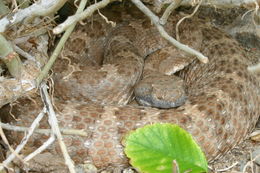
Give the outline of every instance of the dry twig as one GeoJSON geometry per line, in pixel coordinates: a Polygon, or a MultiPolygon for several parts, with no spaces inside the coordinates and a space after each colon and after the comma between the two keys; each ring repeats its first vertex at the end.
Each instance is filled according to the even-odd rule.
{"type": "MultiPolygon", "coordinates": [[[[15,152],[15,153],[19,153],[24,147],[28,141],[30,137],[33,133],[35,129],[38,125],[40,121],[43,117],[45,115],[46,109],[44,108],[34,120],[30,127],[30,128],[28,132],[24,137],[19,145],[16,147],[15,152]]],[[[5,161],[4,160],[0,166],[0,171],[4,169],[6,167],[7,167],[10,162],[15,158],[15,154],[13,153],[11,153],[7,158],[5,161]]]]}
{"type": "Polygon", "coordinates": [[[14,50],[20,55],[21,55],[29,60],[36,62],[36,61],[35,57],[34,57],[28,53],[23,50],[19,47],[15,45],[13,45],[14,50]]]}
{"type": "MultiPolygon", "coordinates": [[[[203,0],[202,5],[205,6],[212,6],[218,8],[230,8],[239,7],[252,8],[252,7],[255,2],[255,0],[203,0]]],[[[188,6],[192,5],[192,0],[183,0],[183,3],[182,1],[181,5],[188,6]]]]}
{"type": "Polygon", "coordinates": [[[173,11],[174,10],[179,7],[181,2],[183,1],[181,0],[176,0],[174,1],[168,6],[160,19],[160,24],[164,25],[165,24],[166,24],[168,19],[170,15],[173,11]]]}
{"type": "Polygon", "coordinates": [[[51,102],[50,99],[47,89],[47,85],[44,83],[43,82],[40,88],[42,100],[43,100],[44,104],[46,107],[49,118],[48,120],[51,127],[52,132],[54,133],[57,138],[59,144],[64,158],[65,159],[65,163],[68,167],[70,172],[72,173],[76,173],[75,171],[75,167],[69,155],[65,144],[63,140],[63,138],[61,132],[59,128],[58,121],[51,102]]]}
{"type": "MultiPolygon", "coordinates": [[[[253,171],[254,168],[253,169],[254,161],[257,157],[253,159],[252,157],[252,153],[250,153],[250,159],[245,165],[243,168],[243,173],[247,173],[247,169],[248,167],[252,169],[253,171]]],[[[255,172],[251,172],[253,173],[255,172]]]]}
{"type": "MultiPolygon", "coordinates": [[[[75,173],[75,167],[69,155],[60,130],[58,125],[58,121],[55,113],[49,96],[47,90],[47,84],[43,83],[40,90],[43,101],[47,109],[47,112],[49,116],[49,123],[53,132],[53,134],[57,137],[63,156],[65,160],[65,164],[67,165],[70,172],[71,173],[75,173]]],[[[52,65],[55,61],[58,55],[69,36],[73,30],[76,24],[75,23],[69,27],[64,34],[61,39],[53,53],[53,54],[48,63],[44,68],[45,72],[40,74],[40,75],[37,79],[37,84],[41,84],[40,83],[44,77],[45,77],[52,65]]],[[[76,13],[76,14],[82,12],[85,7],[88,0],[81,0],[79,7],[76,13]]],[[[44,146],[41,147],[44,149],[44,146]]],[[[51,142],[50,138],[49,139],[51,142]]]]}
{"type": "Polygon", "coordinates": [[[33,152],[24,158],[24,161],[28,162],[30,160],[34,157],[39,154],[50,146],[55,140],[56,139],[53,133],[52,133],[50,137],[49,137],[47,141],[46,141],[38,148],[33,152]]]}
{"type": "Polygon", "coordinates": [[[5,31],[8,26],[16,24],[20,22],[29,17],[43,16],[47,16],[48,14],[55,13],[58,9],[62,7],[67,0],[41,0],[24,9],[18,10],[16,13],[6,16],[0,20],[0,33],[5,31]]]}
{"type": "Polygon", "coordinates": [[[201,62],[206,63],[208,62],[208,58],[201,53],[179,42],[172,37],[165,31],[163,27],[160,23],[160,19],[154,14],[139,0],[130,0],[146,15],[147,15],[157,28],[162,37],[169,41],[172,44],[178,48],[188,53],[197,57],[201,62]]]}
{"type": "Polygon", "coordinates": [[[239,162],[235,162],[235,163],[230,166],[229,166],[226,168],[220,169],[216,169],[216,170],[212,168],[209,166],[207,167],[210,169],[214,171],[215,172],[220,172],[231,171],[229,170],[236,166],[239,162]]]}
{"type": "Polygon", "coordinates": [[[202,0],[200,0],[200,1],[195,8],[192,14],[186,16],[179,20],[176,25],[176,38],[179,42],[180,41],[179,36],[179,29],[178,31],[179,26],[184,20],[192,17],[192,15],[193,17],[195,13],[196,13],[202,2],[202,0]]]}
{"type": "Polygon", "coordinates": [[[67,20],[53,29],[53,33],[55,34],[59,34],[64,31],[70,26],[90,16],[97,10],[105,7],[110,3],[116,1],[122,1],[120,0],[103,0],[101,1],[96,3],[90,6],[82,12],[69,17],[68,18],[67,20]]]}
{"type": "MultiPolygon", "coordinates": [[[[8,130],[23,132],[28,132],[29,130],[29,128],[27,127],[16,126],[0,122],[0,125],[3,129],[8,130]]],[[[83,136],[87,136],[88,134],[84,130],[72,129],[67,129],[61,128],[63,129],[60,129],[62,133],[62,134],[67,135],[72,135],[83,136]]],[[[51,134],[51,130],[49,129],[35,129],[35,131],[33,132],[46,135],[50,135],[51,134]]]]}
{"type": "Polygon", "coordinates": [[[5,134],[4,133],[3,128],[2,130],[2,126],[0,126],[0,135],[5,144],[6,144],[11,152],[12,153],[21,161],[25,163],[20,155],[14,151],[14,150],[10,145],[8,139],[7,139],[5,134]]]}
{"type": "MultiPolygon", "coordinates": [[[[64,45],[67,40],[74,29],[76,24],[77,23],[73,23],[73,24],[69,26],[69,27],[65,32],[61,38],[59,42],[55,48],[48,62],[44,67],[39,75],[36,79],[36,85],[39,86],[39,85],[44,78],[45,77],[46,77],[49,71],[56,60],[64,45]]],[[[78,9],[75,15],[80,14],[84,9],[88,0],[82,0],[78,9]]]]}

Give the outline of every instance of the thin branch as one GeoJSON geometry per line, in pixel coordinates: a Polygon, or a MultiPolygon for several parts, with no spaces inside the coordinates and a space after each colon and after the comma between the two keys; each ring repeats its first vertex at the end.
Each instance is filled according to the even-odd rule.
{"type": "MultiPolygon", "coordinates": [[[[231,8],[238,7],[253,8],[254,6],[255,0],[203,0],[202,5],[205,6],[210,6],[218,8],[231,8]]],[[[184,6],[188,6],[192,5],[192,0],[182,0],[184,1],[180,4],[184,6]]]]}
{"type": "MultiPolygon", "coordinates": [[[[29,129],[28,134],[25,135],[20,144],[16,147],[15,152],[15,153],[19,153],[24,147],[25,145],[28,141],[30,137],[33,133],[35,129],[38,125],[40,121],[43,117],[45,115],[46,109],[43,109],[39,114],[34,120],[30,127],[30,131],[29,129]]],[[[13,153],[11,153],[5,161],[4,160],[0,166],[0,171],[4,169],[4,167],[7,167],[10,162],[15,158],[15,154],[13,153]]]]}
{"type": "Polygon", "coordinates": [[[174,1],[168,6],[160,19],[160,24],[162,25],[166,24],[169,17],[174,10],[179,7],[181,2],[183,1],[181,0],[176,0],[174,1]]]}
{"type": "Polygon", "coordinates": [[[56,136],[62,152],[63,156],[65,160],[65,163],[68,167],[70,172],[72,173],[76,173],[75,171],[75,167],[68,153],[65,143],[64,143],[62,135],[59,128],[58,121],[51,102],[50,99],[47,89],[47,85],[44,83],[42,83],[40,89],[42,98],[45,105],[47,109],[47,112],[49,116],[49,123],[53,132],[56,136]]]}
{"type": "MultiPolygon", "coordinates": [[[[39,85],[44,78],[48,75],[49,71],[53,65],[61,51],[65,43],[74,29],[76,25],[76,23],[71,24],[69,27],[65,32],[61,38],[59,42],[55,48],[55,49],[52,54],[48,62],[44,67],[37,78],[36,79],[36,85],[39,86],[39,85]]],[[[78,9],[75,15],[76,15],[82,12],[84,9],[88,0],[82,0],[78,9]]]]}
{"type": "Polygon", "coordinates": [[[13,47],[16,52],[29,60],[36,62],[36,59],[31,55],[23,50],[19,47],[15,45],[13,45],[13,47]]]}
{"type": "MultiPolygon", "coordinates": [[[[76,173],[74,164],[73,163],[69,155],[65,144],[59,127],[57,118],[52,105],[47,89],[47,87],[46,83],[43,83],[40,88],[42,98],[45,105],[47,109],[47,112],[49,116],[49,123],[51,127],[51,129],[56,136],[62,152],[63,156],[65,160],[65,164],[67,165],[70,172],[71,173],[76,173]]],[[[61,46],[59,52],[63,46],[68,37],[73,30],[76,24],[77,23],[75,23],[68,28],[62,38],[63,38],[63,45],[59,45],[61,46]]],[[[88,1],[89,0],[81,0],[79,7],[77,10],[76,14],[82,12],[85,7],[88,1]]],[[[51,66],[48,61],[49,67],[50,69],[51,67],[58,55],[54,55],[54,58],[52,58],[51,66]]],[[[46,74],[43,74],[41,78],[37,78],[37,82],[39,85],[41,81],[44,77],[48,72],[46,72],[46,74]]],[[[44,67],[46,71],[48,70],[49,71],[48,67],[44,67]]],[[[57,51],[53,51],[56,52],[52,54],[58,53],[57,51]]],[[[54,50],[57,50],[57,46],[56,49],[54,50]]],[[[60,41],[59,44],[61,44],[60,41]]]]}
{"type": "MultiPolygon", "coordinates": [[[[202,4],[201,4],[202,6],[218,8],[221,9],[243,7],[248,9],[252,9],[254,6],[256,0],[203,0],[202,4]]],[[[171,4],[174,0],[153,0],[153,10],[157,12],[155,13],[160,13],[164,7],[171,4]]],[[[182,0],[180,6],[193,6],[195,0],[182,0]]]]}
{"type": "Polygon", "coordinates": [[[179,36],[179,29],[178,31],[179,26],[184,20],[192,17],[192,15],[193,17],[195,13],[196,13],[200,6],[203,0],[200,0],[200,1],[197,5],[192,13],[192,14],[186,16],[179,20],[176,25],[176,38],[179,42],[180,41],[179,36]]]}
{"type": "Polygon", "coordinates": [[[7,139],[5,134],[4,133],[3,128],[2,130],[2,126],[0,126],[0,135],[5,144],[6,144],[11,152],[12,153],[22,162],[25,163],[20,155],[14,151],[14,150],[10,145],[8,139],[7,139]]]}
{"type": "Polygon", "coordinates": [[[140,0],[130,0],[146,15],[147,15],[157,28],[162,37],[169,41],[172,44],[178,48],[192,55],[195,55],[201,62],[206,63],[208,62],[208,58],[201,53],[179,42],[169,35],[164,29],[162,25],[160,25],[160,21],[158,17],[151,12],[140,0]]]}
{"type": "Polygon", "coordinates": [[[236,162],[226,168],[221,169],[217,169],[213,171],[215,172],[225,172],[230,170],[238,164],[240,162],[236,162]]]}
{"type": "Polygon", "coordinates": [[[248,167],[252,169],[253,171],[254,167],[254,165],[253,167],[255,159],[257,159],[260,155],[258,155],[254,158],[252,158],[252,152],[250,152],[250,160],[244,165],[242,173],[247,173],[247,169],[248,167]]]}
{"type": "Polygon", "coordinates": [[[8,26],[16,24],[23,21],[25,19],[29,17],[44,16],[48,15],[52,13],[55,13],[58,9],[62,7],[67,0],[39,0],[27,8],[23,9],[19,9],[16,13],[12,14],[6,16],[0,20],[0,33],[5,31],[6,30],[8,26]]]}
{"type": "MultiPolygon", "coordinates": [[[[29,128],[27,127],[16,126],[0,122],[0,126],[4,129],[7,130],[23,132],[28,132],[29,130],[29,128]]],[[[61,128],[63,129],[60,129],[62,133],[62,134],[67,135],[71,135],[84,136],[88,136],[88,133],[86,132],[82,129],[83,130],[73,129],[67,129],[61,128]]],[[[33,132],[46,135],[50,135],[51,134],[51,130],[49,129],[37,129],[33,132]]]]}
{"type": "Polygon", "coordinates": [[[59,34],[64,31],[69,27],[82,20],[90,16],[98,9],[100,9],[105,7],[110,3],[116,1],[122,1],[120,0],[103,0],[90,6],[82,12],[69,17],[64,22],[53,29],[53,33],[55,34],[59,34]]]}
{"type": "Polygon", "coordinates": [[[53,133],[52,133],[50,137],[49,137],[47,141],[46,141],[38,148],[33,152],[29,154],[29,155],[24,158],[24,161],[27,162],[37,155],[38,154],[39,154],[43,151],[47,149],[55,140],[56,139],[53,133]]]}
{"type": "Polygon", "coordinates": [[[12,0],[12,7],[13,11],[17,11],[18,10],[18,6],[16,0],[12,0]]]}
{"type": "Polygon", "coordinates": [[[101,13],[99,9],[97,10],[99,14],[106,22],[106,23],[111,24],[112,27],[115,27],[116,25],[116,23],[112,21],[109,21],[107,17],[101,13]]]}

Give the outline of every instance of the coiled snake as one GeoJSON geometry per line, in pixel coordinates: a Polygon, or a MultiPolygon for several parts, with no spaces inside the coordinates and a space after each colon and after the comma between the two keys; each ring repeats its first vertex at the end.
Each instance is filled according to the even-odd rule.
{"type": "MultiPolygon", "coordinates": [[[[74,67],[74,72],[68,76],[68,60],[62,60],[56,64],[54,70],[56,71],[55,82],[57,98],[55,104],[60,111],[58,117],[61,127],[66,127],[78,129],[83,129],[88,133],[88,137],[64,136],[71,157],[77,163],[89,160],[99,167],[126,165],[128,161],[123,152],[122,138],[129,131],[145,125],[158,122],[178,124],[192,134],[192,135],[202,148],[208,159],[212,160],[219,157],[242,141],[254,126],[260,112],[260,93],[259,80],[256,75],[247,72],[247,66],[253,64],[238,43],[228,35],[195,17],[186,20],[179,26],[181,42],[194,48],[209,57],[209,63],[204,64],[195,59],[178,74],[184,81],[188,98],[184,105],[177,108],[167,109],[161,109],[131,105],[125,105],[131,98],[133,91],[133,87],[140,78],[143,68],[144,58],[150,54],[164,60],[168,58],[185,57],[190,57],[172,46],[160,37],[155,27],[144,17],[139,17],[120,14],[116,14],[117,28],[111,28],[101,17],[96,16],[73,34],[63,53],[71,59],[71,63],[74,67]],[[100,67],[90,59],[85,59],[90,65],[84,65],[81,57],[94,57],[97,62],[104,54],[105,58],[104,65],[100,67]],[[80,56],[75,57],[73,52],[80,54],[80,56]],[[65,75],[67,79],[61,79],[65,75]],[[99,102],[99,104],[91,102],[99,102]]],[[[25,115],[18,124],[28,124],[40,109],[34,104],[25,104],[15,109],[17,114],[25,115]]],[[[174,14],[165,27],[174,37],[175,24],[182,17],[174,14]]],[[[54,147],[52,152],[59,152],[58,147],[54,147]]],[[[35,139],[40,138],[37,134],[35,139]]]]}

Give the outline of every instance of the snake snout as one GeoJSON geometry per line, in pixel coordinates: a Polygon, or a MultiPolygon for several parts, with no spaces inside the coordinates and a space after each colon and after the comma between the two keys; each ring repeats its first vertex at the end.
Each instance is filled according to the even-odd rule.
{"type": "Polygon", "coordinates": [[[134,91],[136,100],[140,105],[153,107],[162,108],[172,108],[180,106],[184,104],[188,97],[187,96],[185,92],[183,80],[175,76],[168,76],[162,75],[164,76],[157,80],[150,80],[150,78],[146,78],[140,81],[136,86],[134,91]]]}

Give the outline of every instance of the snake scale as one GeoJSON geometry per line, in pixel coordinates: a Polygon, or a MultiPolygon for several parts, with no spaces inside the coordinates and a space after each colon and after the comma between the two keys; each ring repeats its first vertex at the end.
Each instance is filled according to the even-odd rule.
{"type": "MultiPolygon", "coordinates": [[[[129,131],[148,124],[157,123],[171,123],[179,125],[191,133],[206,154],[207,160],[213,160],[221,156],[242,141],[255,125],[260,112],[260,88],[258,76],[247,71],[247,66],[253,63],[237,42],[228,35],[195,17],[185,20],[179,27],[181,42],[198,50],[209,57],[209,63],[204,64],[195,59],[177,74],[185,81],[188,97],[184,105],[174,109],[161,109],[131,105],[125,105],[131,98],[133,87],[140,78],[142,72],[144,57],[154,53],[161,59],[178,56],[187,56],[183,52],[176,49],[160,37],[158,31],[144,16],[129,14],[125,15],[117,12],[114,18],[105,13],[108,18],[117,22],[117,26],[113,28],[98,15],[95,16],[79,29],[72,36],[64,51],[68,50],[66,55],[74,66],[74,72],[69,75],[64,69],[68,69],[68,61],[64,59],[57,63],[54,69],[56,73],[55,80],[57,98],[55,104],[59,111],[58,116],[60,126],[78,129],[83,129],[88,133],[88,137],[72,136],[64,135],[64,140],[68,148],[71,157],[77,164],[89,160],[100,168],[111,166],[121,166],[129,163],[123,151],[122,139],[129,131]],[[82,57],[95,57],[96,62],[105,55],[104,65],[100,67],[89,58],[82,61],[82,57]],[[76,58],[72,52],[78,53],[76,58]],[[85,61],[92,65],[84,65],[85,61]],[[101,102],[101,104],[91,103],[89,102],[101,102]],[[65,75],[67,79],[61,79],[65,75]]],[[[20,117],[20,121],[15,123],[19,125],[29,125],[33,118],[40,110],[40,105],[25,102],[14,108],[13,113],[20,117]]],[[[165,27],[175,37],[175,24],[182,17],[174,13],[165,27]]],[[[38,147],[41,143],[38,139],[46,139],[40,135],[35,135],[32,144],[38,147]]],[[[56,145],[51,149],[52,153],[60,153],[60,148],[56,145]]],[[[47,127],[44,123],[39,127],[47,127]]]]}

